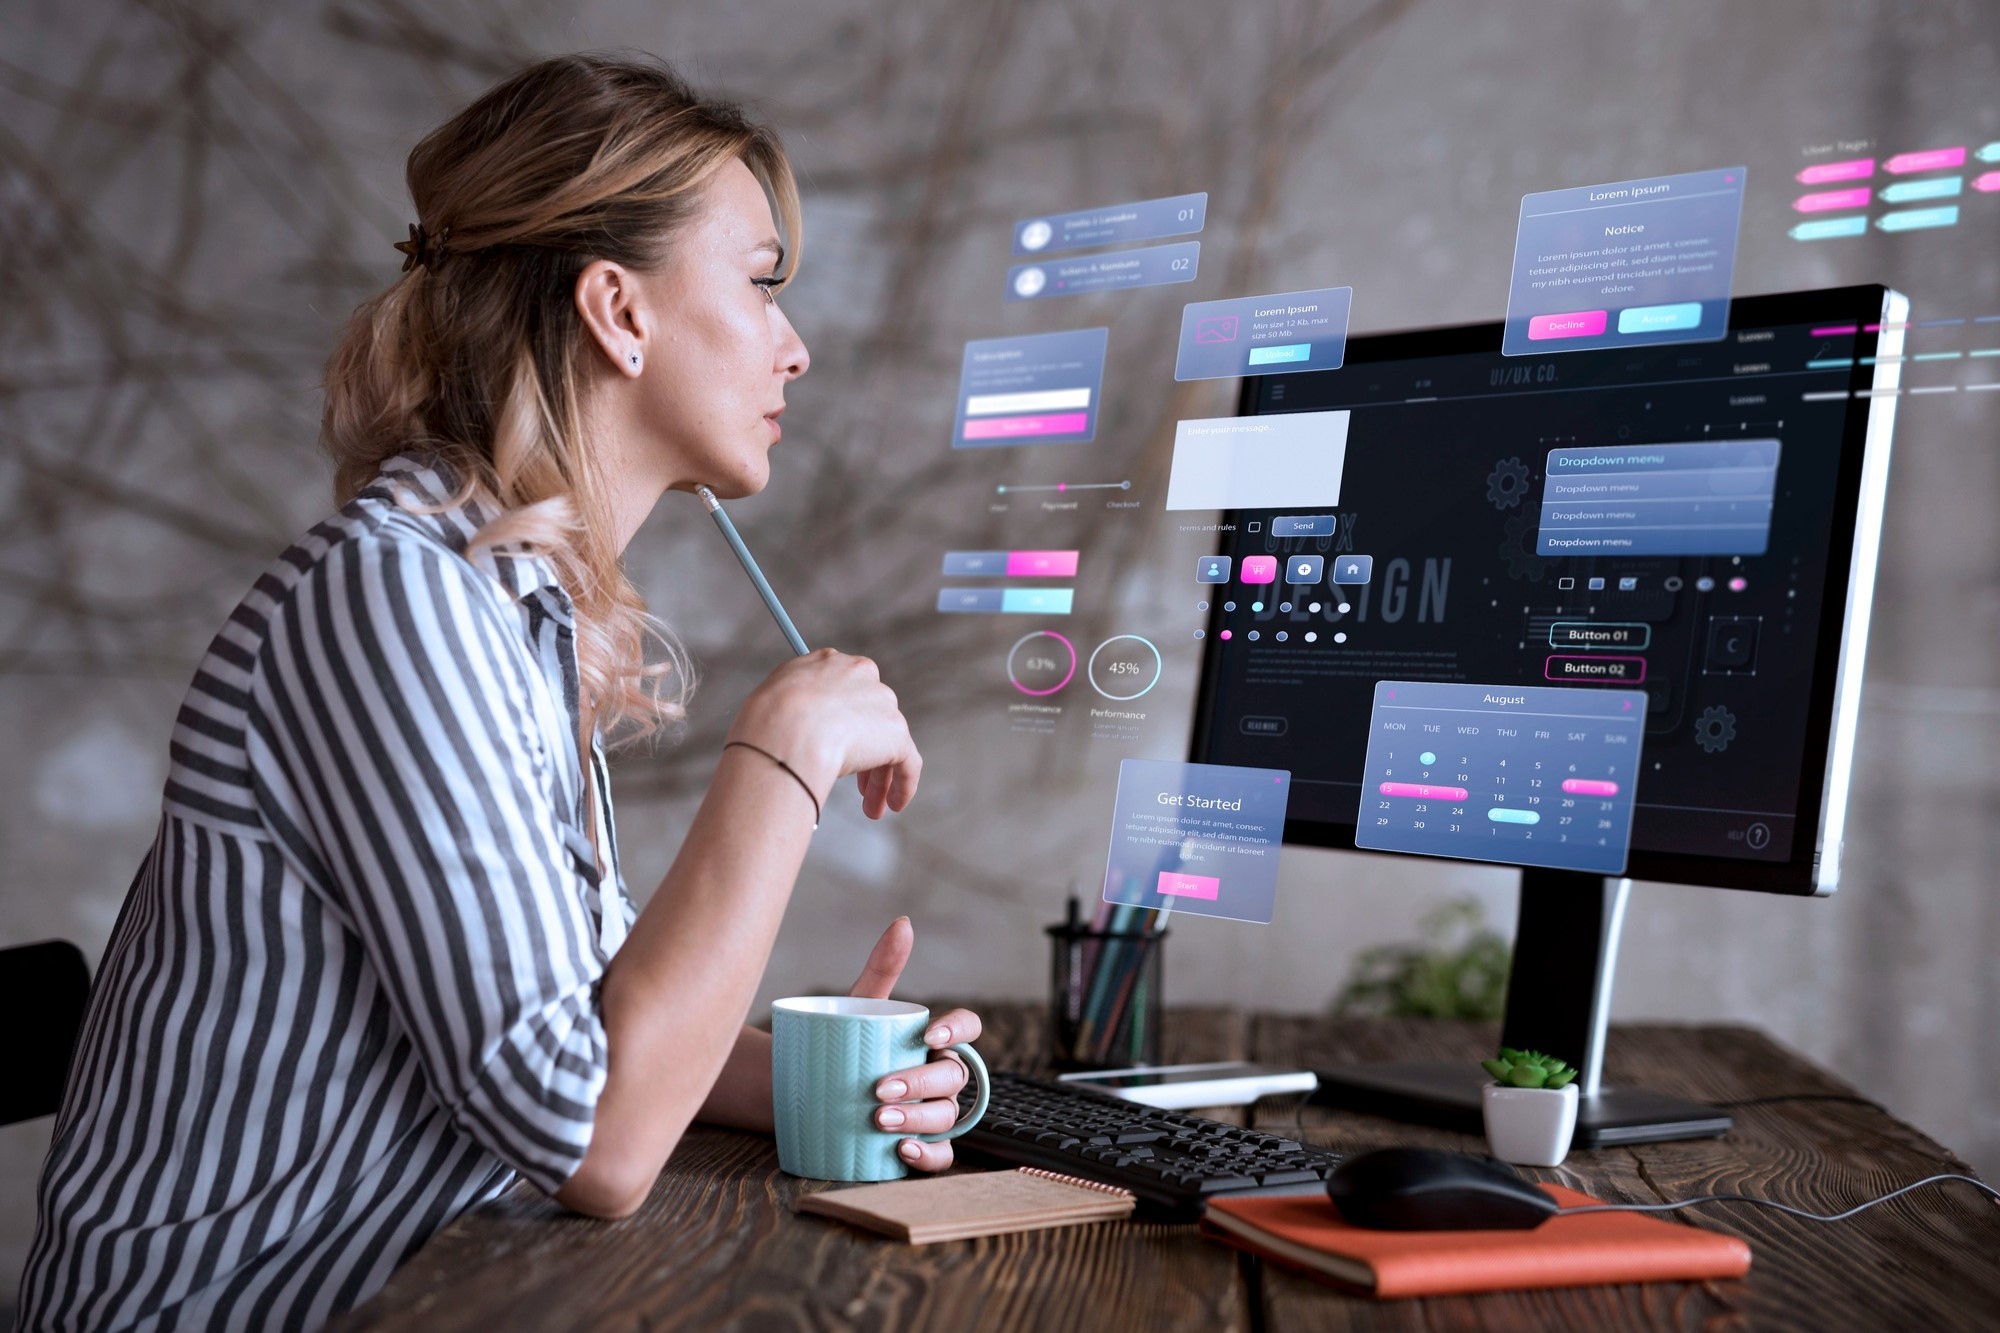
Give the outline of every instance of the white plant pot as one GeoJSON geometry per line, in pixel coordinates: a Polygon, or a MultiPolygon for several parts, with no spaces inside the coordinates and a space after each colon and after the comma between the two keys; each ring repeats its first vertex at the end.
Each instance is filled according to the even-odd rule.
{"type": "Polygon", "coordinates": [[[1560,1089],[1532,1089],[1490,1084],[1483,1087],[1482,1100],[1485,1129],[1491,1155],[1503,1161],[1518,1165],[1556,1167],[1564,1161],[1572,1139],[1578,1107],[1578,1088],[1574,1082],[1560,1089]]]}

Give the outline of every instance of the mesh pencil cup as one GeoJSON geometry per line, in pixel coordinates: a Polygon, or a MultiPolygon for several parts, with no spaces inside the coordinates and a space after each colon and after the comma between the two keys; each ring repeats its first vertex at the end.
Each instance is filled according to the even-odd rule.
{"type": "Polygon", "coordinates": [[[1052,943],[1049,1037],[1052,1064],[1063,1070],[1118,1068],[1159,1063],[1164,1005],[1161,982],[1164,930],[1095,930],[1084,924],[1060,923],[1044,928],[1052,943]]]}

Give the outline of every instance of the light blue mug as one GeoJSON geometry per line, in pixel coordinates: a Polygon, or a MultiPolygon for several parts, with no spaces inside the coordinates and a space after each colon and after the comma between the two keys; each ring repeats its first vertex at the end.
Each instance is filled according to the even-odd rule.
{"type": "Polygon", "coordinates": [[[881,1105],[873,1094],[876,1083],[888,1073],[923,1066],[934,1054],[922,1038],[931,1021],[928,1008],[910,1002],[845,996],[789,997],[773,1002],[773,1081],[775,1129],[781,1170],[794,1176],[839,1181],[882,1181],[907,1177],[909,1169],[896,1150],[901,1139],[914,1137],[930,1143],[953,1139],[974,1127],[986,1112],[991,1085],[984,1062],[968,1043],[957,1043],[948,1048],[962,1057],[977,1088],[974,1105],[942,1133],[917,1134],[879,1129],[873,1117],[881,1105]]]}

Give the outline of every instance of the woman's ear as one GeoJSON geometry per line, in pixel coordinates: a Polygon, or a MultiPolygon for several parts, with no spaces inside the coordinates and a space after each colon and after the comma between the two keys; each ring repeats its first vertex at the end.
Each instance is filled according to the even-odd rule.
{"type": "Polygon", "coordinates": [[[579,317],[613,370],[635,378],[643,369],[648,350],[649,323],[634,273],[610,260],[594,260],[578,275],[573,296],[579,317]]]}

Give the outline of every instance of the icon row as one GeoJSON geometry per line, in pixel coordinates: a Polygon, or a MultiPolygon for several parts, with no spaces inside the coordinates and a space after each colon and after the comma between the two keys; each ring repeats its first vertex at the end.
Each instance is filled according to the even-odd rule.
{"type": "MultiPolygon", "coordinates": [[[[1293,555],[1284,561],[1284,582],[1289,585],[1318,585],[1325,577],[1326,557],[1318,555],[1293,555]]],[[[1372,555],[1344,555],[1335,558],[1332,581],[1335,585],[1359,585],[1368,583],[1372,576],[1372,555]]],[[[1277,557],[1268,555],[1245,556],[1241,566],[1240,581],[1247,585],[1273,584],[1278,580],[1279,562],[1277,557]]],[[[1215,555],[1199,558],[1197,565],[1197,582],[1201,584],[1227,584],[1231,579],[1233,557],[1215,555]]]]}

